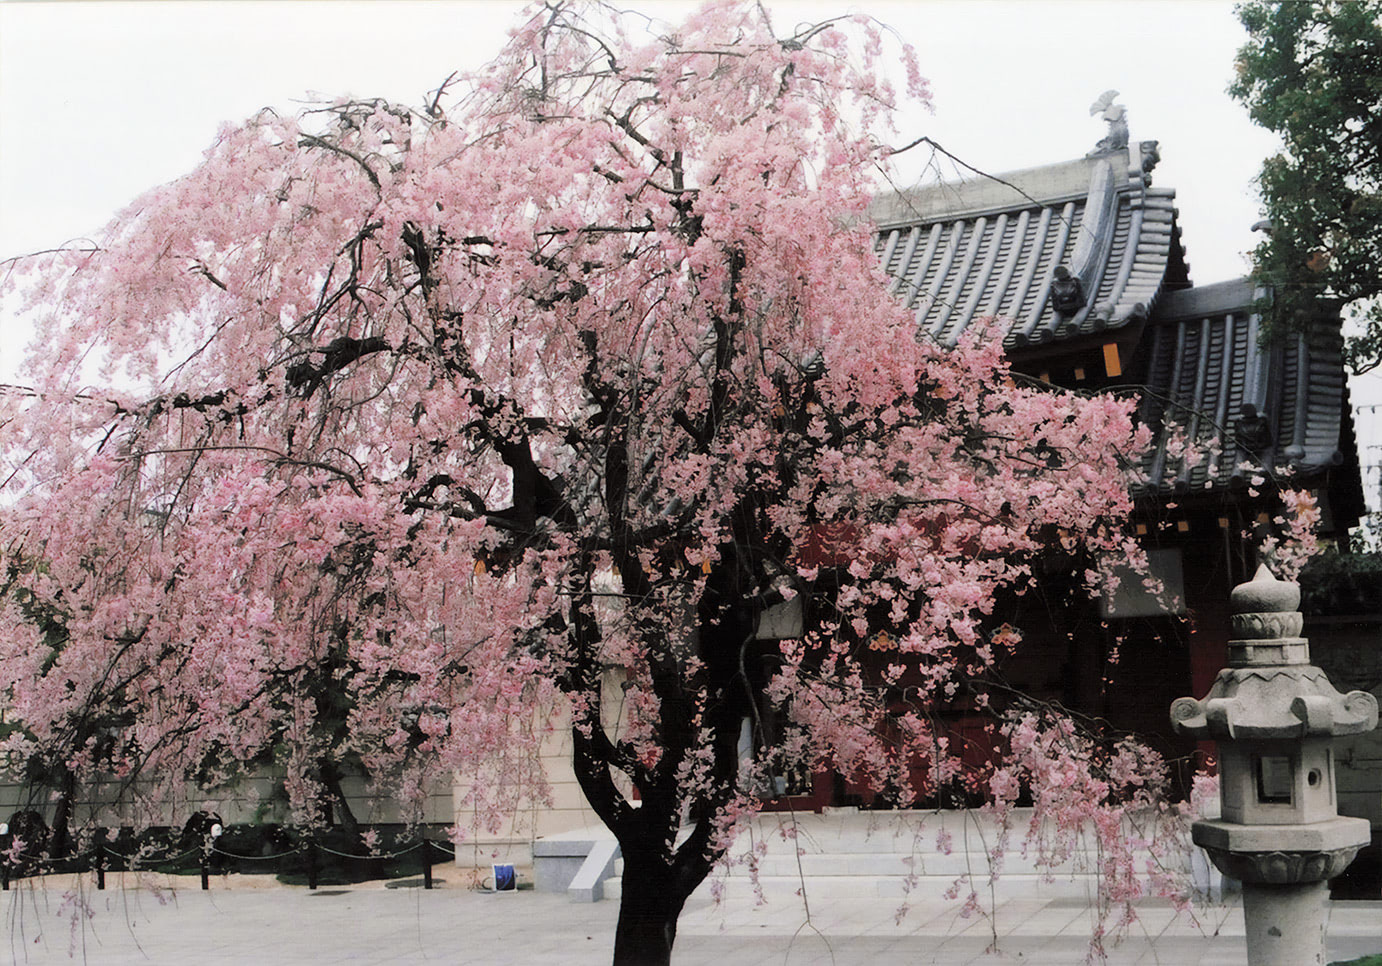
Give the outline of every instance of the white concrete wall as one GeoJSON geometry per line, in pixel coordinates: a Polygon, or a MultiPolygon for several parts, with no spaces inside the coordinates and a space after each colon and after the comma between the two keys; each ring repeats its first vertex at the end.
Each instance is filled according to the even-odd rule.
{"type": "MultiPolygon", "coordinates": [[[[537,838],[602,825],[601,820],[589,806],[575,776],[572,764],[573,748],[569,710],[559,710],[552,714],[535,713],[535,720],[542,733],[540,763],[550,789],[549,804],[526,799],[515,813],[505,818],[497,832],[484,829],[483,823],[466,804],[466,796],[474,778],[463,773],[457,774],[454,788],[455,822],[462,835],[457,845],[457,863],[464,867],[481,869],[495,862],[504,862],[526,867],[532,866],[532,844],[537,838]]],[[[610,671],[603,690],[606,702],[601,714],[607,733],[619,734],[623,713],[619,672],[610,671]]]]}

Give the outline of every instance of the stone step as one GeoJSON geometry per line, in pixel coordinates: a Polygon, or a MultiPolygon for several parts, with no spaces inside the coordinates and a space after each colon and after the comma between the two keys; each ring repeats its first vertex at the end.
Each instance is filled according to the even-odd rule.
{"type": "MultiPolygon", "coordinates": [[[[904,901],[944,901],[950,898],[960,904],[971,889],[978,891],[984,900],[1036,899],[1050,901],[1060,899],[1092,900],[1097,893],[1098,875],[1087,873],[1060,876],[1052,880],[1040,875],[1004,875],[991,885],[986,878],[958,887],[958,898],[951,893],[956,889],[954,876],[922,876],[909,882],[905,876],[814,875],[809,877],[764,875],[755,880],[748,876],[726,876],[713,873],[693,894],[693,900],[711,900],[717,896],[726,901],[756,901],[760,896],[767,901],[799,896],[804,890],[808,897],[835,898],[877,898],[904,901]]],[[[603,895],[606,900],[618,900],[622,893],[622,877],[616,876],[603,881],[603,895]]]]}
{"type": "MultiPolygon", "coordinates": [[[[760,856],[753,868],[747,862],[738,862],[717,873],[733,878],[759,876],[782,877],[803,876],[809,878],[824,876],[848,877],[898,878],[914,874],[921,877],[943,877],[949,879],[966,874],[988,876],[990,869],[986,855],[960,852],[944,853],[868,853],[834,854],[808,853],[796,856],[779,851],[760,856]]],[[[1015,851],[1004,856],[1001,875],[1045,876],[1048,870],[1038,864],[1034,856],[1025,856],[1015,851]]],[[[1074,863],[1058,874],[1093,871],[1097,863],[1091,859],[1074,863]]]]}

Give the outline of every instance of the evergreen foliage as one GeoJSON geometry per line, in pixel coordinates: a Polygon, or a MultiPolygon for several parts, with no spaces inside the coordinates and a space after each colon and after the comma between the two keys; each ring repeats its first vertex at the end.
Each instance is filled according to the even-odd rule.
{"type": "Polygon", "coordinates": [[[1236,8],[1250,40],[1239,52],[1231,94],[1245,105],[1254,121],[1282,137],[1282,150],[1265,161],[1258,180],[1270,227],[1266,237],[1253,254],[1256,276],[1273,288],[1272,322],[1278,329],[1297,327],[1322,308],[1345,305],[1361,327],[1349,345],[1349,363],[1356,372],[1367,371],[1382,361],[1382,234],[1382,0],[1286,2],[1255,0],[1236,8]]]}

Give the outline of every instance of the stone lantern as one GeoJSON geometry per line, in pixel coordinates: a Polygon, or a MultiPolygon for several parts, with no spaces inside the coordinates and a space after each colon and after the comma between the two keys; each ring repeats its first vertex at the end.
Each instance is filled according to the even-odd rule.
{"type": "Polygon", "coordinates": [[[1308,641],[1301,637],[1300,586],[1277,580],[1262,566],[1252,581],[1235,587],[1230,598],[1235,639],[1229,642],[1229,661],[1204,699],[1180,698],[1171,705],[1172,724],[1177,733],[1218,742],[1222,818],[1193,823],[1192,836],[1222,873],[1242,882],[1250,966],[1299,966],[1324,962],[1324,908],[1328,879],[1341,873],[1371,836],[1367,819],[1338,817],[1332,739],[1372,730],[1378,722],[1378,701],[1367,692],[1338,693],[1322,670],[1310,664],[1308,641]]]}

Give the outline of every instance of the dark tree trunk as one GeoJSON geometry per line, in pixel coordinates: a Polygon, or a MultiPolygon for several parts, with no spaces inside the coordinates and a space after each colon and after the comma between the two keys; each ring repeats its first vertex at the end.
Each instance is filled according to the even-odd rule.
{"type": "Polygon", "coordinates": [[[657,855],[632,855],[626,850],[624,856],[624,866],[619,914],[614,945],[613,966],[668,966],[676,934],[678,919],[685,901],[685,896],[676,871],[657,855]]]}
{"type": "Polygon", "coordinates": [[[332,824],[332,811],[342,829],[353,838],[358,838],[360,834],[359,824],[347,800],[341,780],[342,776],[335,763],[324,758],[320,763],[319,773],[326,792],[323,798],[323,807],[324,817],[328,825],[332,824]]]}
{"type": "Polygon", "coordinates": [[[704,835],[694,834],[675,851],[669,850],[669,839],[675,834],[678,822],[677,797],[667,794],[667,788],[654,784],[644,788],[641,808],[632,809],[611,779],[611,766],[603,753],[617,753],[617,749],[599,729],[585,730],[573,728],[575,771],[590,804],[618,838],[624,863],[619,915],[615,937],[613,966],[669,966],[678,920],[686,898],[705,877],[710,867],[704,835]]]}
{"type": "Polygon", "coordinates": [[[64,768],[60,792],[56,803],[51,835],[49,841],[49,853],[54,858],[65,857],[70,850],[71,844],[70,825],[76,790],[76,774],[69,769],[64,768]]]}
{"type": "MultiPolygon", "coordinates": [[[[571,688],[583,698],[584,714],[573,722],[573,768],[588,802],[619,841],[624,863],[623,884],[613,957],[613,966],[669,966],[680,913],[688,896],[703,882],[722,849],[713,836],[720,810],[734,799],[738,777],[738,734],[752,697],[743,675],[743,651],[753,634],[753,616],[735,585],[737,577],[714,571],[697,609],[699,667],[687,667],[686,656],[664,642],[660,615],[644,614],[639,628],[649,645],[644,669],[659,704],[656,725],[661,754],[655,764],[646,764],[631,746],[612,739],[601,722],[603,665],[597,658],[600,631],[590,593],[593,564],[588,562],[581,584],[574,589],[569,627],[575,653],[581,657],[572,671],[571,688]],[[710,752],[710,768],[687,789],[678,771],[683,762],[710,752]],[[631,780],[641,804],[634,809],[612,775],[617,771],[631,780]],[[681,825],[687,834],[678,846],[672,846],[681,825]]],[[[606,501],[615,535],[613,554],[626,595],[636,601],[652,600],[654,588],[638,556],[630,551],[622,516],[627,468],[622,442],[611,446],[606,475],[606,501]]],[[[722,548],[722,555],[734,557],[734,545],[722,548]]]]}

